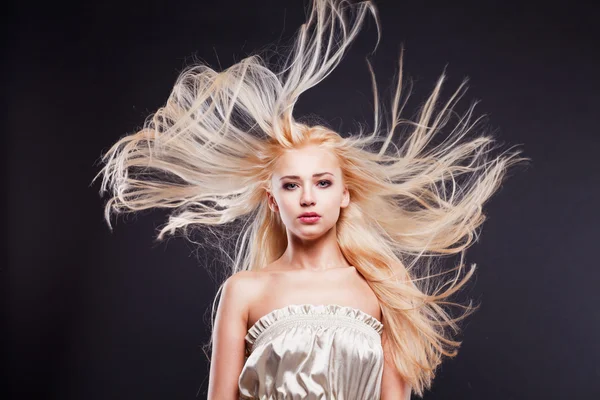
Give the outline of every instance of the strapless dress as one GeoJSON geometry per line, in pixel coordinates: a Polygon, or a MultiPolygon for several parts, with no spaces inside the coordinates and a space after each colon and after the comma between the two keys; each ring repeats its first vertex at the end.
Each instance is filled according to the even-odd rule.
{"type": "Polygon", "coordinates": [[[238,382],[240,399],[281,400],[317,399],[340,400],[379,400],[384,361],[381,340],[384,325],[373,316],[353,307],[330,304],[319,305],[305,304],[293,304],[272,311],[262,317],[249,329],[245,338],[246,357],[238,382]]]}

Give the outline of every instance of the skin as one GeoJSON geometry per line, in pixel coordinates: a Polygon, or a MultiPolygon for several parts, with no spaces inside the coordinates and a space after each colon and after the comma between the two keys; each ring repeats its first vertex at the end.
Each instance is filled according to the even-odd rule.
{"type": "MultiPolygon", "coordinates": [[[[341,210],[349,205],[350,199],[348,188],[343,181],[342,172],[335,155],[323,148],[311,145],[287,151],[276,163],[271,180],[271,189],[266,194],[266,200],[271,210],[279,214],[286,227],[288,246],[281,257],[263,269],[266,270],[305,275],[309,279],[323,279],[323,274],[350,270],[350,265],[341,252],[336,239],[336,226],[341,210]],[[317,223],[307,224],[297,218],[304,212],[317,212],[321,217],[317,223]]],[[[209,382],[208,399],[239,399],[238,379],[244,364],[245,347],[244,338],[250,324],[250,304],[257,302],[258,295],[264,288],[257,290],[257,271],[240,271],[225,282],[215,320],[213,350],[209,382]]],[[[387,346],[387,336],[384,328],[382,343],[384,350],[384,365],[381,389],[381,400],[410,399],[410,389],[402,380],[392,363],[387,346]]],[[[370,313],[380,318],[380,313],[370,313]]]]}
{"type": "Polygon", "coordinates": [[[312,271],[317,271],[350,266],[339,249],[336,238],[336,225],[341,209],[347,207],[350,200],[348,188],[343,181],[342,172],[334,155],[326,149],[315,146],[308,146],[288,151],[278,160],[271,180],[271,190],[266,193],[268,203],[271,210],[279,214],[286,227],[288,246],[284,253],[271,267],[289,269],[302,269],[312,271]],[[305,212],[317,212],[321,217],[317,223],[309,224],[302,222],[298,217],[305,212]]]}

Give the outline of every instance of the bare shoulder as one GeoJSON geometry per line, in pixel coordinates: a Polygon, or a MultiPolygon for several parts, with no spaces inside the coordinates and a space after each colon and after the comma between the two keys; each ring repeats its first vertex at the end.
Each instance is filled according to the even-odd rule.
{"type": "Polygon", "coordinates": [[[237,309],[247,313],[249,306],[259,294],[264,280],[263,274],[254,271],[244,270],[236,273],[229,277],[224,283],[222,296],[228,298],[229,302],[235,303],[237,309]]]}
{"type": "Polygon", "coordinates": [[[230,276],[223,284],[223,295],[227,295],[229,297],[236,297],[238,304],[244,300],[248,300],[247,297],[252,293],[251,289],[255,286],[258,277],[256,272],[244,270],[245,271],[240,271],[230,276]]]}
{"type": "Polygon", "coordinates": [[[247,270],[243,270],[236,273],[230,276],[225,282],[225,284],[231,286],[236,285],[246,285],[250,283],[256,276],[255,272],[247,270]]]}
{"type": "Polygon", "coordinates": [[[231,281],[230,285],[253,287],[254,286],[259,286],[264,280],[268,278],[271,274],[269,270],[244,270],[236,273],[229,277],[226,282],[231,281]]]}

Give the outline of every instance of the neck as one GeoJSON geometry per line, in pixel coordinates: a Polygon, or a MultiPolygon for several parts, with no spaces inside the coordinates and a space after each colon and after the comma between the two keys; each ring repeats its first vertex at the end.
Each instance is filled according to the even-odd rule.
{"type": "Polygon", "coordinates": [[[294,235],[288,234],[288,245],[284,253],[276,262],[286,265],[291,269],[300,269],[314,271],[318,271],[339,268],[349,267],[351,266],[345,258],[341,251],[337,242],[336,229],[334,225],[329,231],[315,239],[300,238],[294,235]]]}

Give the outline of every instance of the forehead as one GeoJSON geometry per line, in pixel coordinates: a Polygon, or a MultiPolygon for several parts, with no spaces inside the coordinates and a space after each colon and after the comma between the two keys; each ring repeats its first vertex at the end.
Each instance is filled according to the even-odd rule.
{"type": "Polygon", "coordinates": [[[275,167],[274,174],[279,176],[288,174],[301,175],[305,174],[308,176],[312,175],[314,171],[321,172],[330,172],[335,174],[339,167],[339,162],[332,152],[324,148],[316,146],[307,146],[302,148],[286,150],[278,160],[275,167]]]}

